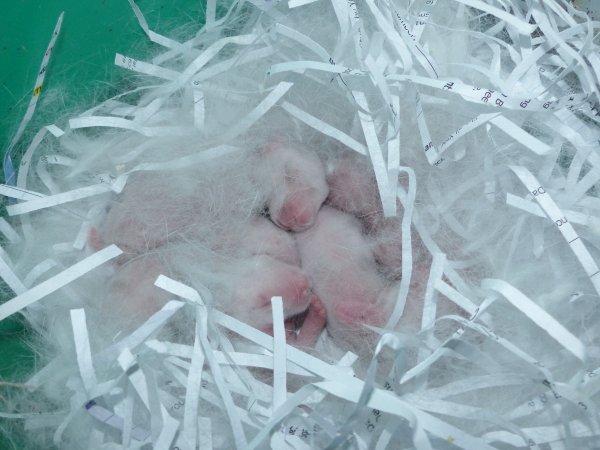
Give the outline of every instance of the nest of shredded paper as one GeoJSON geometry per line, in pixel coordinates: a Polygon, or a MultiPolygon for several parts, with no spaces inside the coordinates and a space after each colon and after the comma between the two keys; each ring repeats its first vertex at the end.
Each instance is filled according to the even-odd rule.
{"type": "MultiPolygon", "coordinates": [[[[15,199],[7,208],[14,221],[2,226],[9,243],[1,254],[2,276],[17,296],[0,306],[0,320],[19,311],[35,331],[32,340],[44,367],[14,389],[1,416],[10,419],[6,434],[23,424],[33,449],[53,444],[59,448],[389,448],[596,448],[600,440],[600,298],[600,197],[599,56],[595,34],[598,24],[565,2],[450,0],[444,2],[311,0],[233,2],[224,18],[211,17],[215,1],[209,1],[207,23],[190,42],[178,42],[145,30],[165,51],[145,62],[118,55],[116,63],[133,72],[134,87],[68,121],[44,128],[22,156],[18,174],[2,187],[2,194],[15,199]],[[316,152],[326,166],[343,152],[361,153],[372,164],[383,213],[402,223],[389,245],[402,245],[395,295],[384,326],[368,328],[374,339],[337,340],[327,327],[313,350],[285,346],[285,335],[275,326],[274,338],[236,319],[233,310],[221,307],[228,280],[212,270],[220,264],[203,244],[227,230],[244,234],[244,223],[263,205],[249,169],[248,154],[271,139],[297,142],[316,152]],[[142,173],[147,181],[144,199],[165,198],[147,207],[149,218],[170,214],[169,205],[186,204],[198,182],[208,194],[192,239],[168,241],[169,267],[153,288],[167,296],[156,309],[106,300],[105,289],[117,275],[122,248],[90,245],[90,233],[103,222],[107,210],[142,173]],[[407,310],[418,310],[409,324],[400,321],[407,310]]],[[[281,310],[273,309],[273,323],[282,323],[281,310]]],[[[133,275],[129,281],[132,292],[139,288],[133,275]]],[[[221,258],[236,258],[234,250],[221,258]]]]}

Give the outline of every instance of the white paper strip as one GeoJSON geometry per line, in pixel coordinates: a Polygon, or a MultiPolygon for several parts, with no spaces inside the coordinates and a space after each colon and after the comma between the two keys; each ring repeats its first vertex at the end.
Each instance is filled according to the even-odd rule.
{"type": "Polygon", "coordinates": [[[517,166],[509,166],[524,184],[547,215],[555,224],[577,258],[580,262],[594,287],[596,292],[600,294],[600,269],[573,227],[565,216],[552,199],[547,191],[531,173],[523,167],[517,166]]]}
{"type": "MultiPolygon", "coordinates": [[[[339,377],[344,377],[348,375],[348,369],[343,369],[339,367],[331,365],[319,359],[301,351],[293,347],[288,346],[286,351],[288,359],[293,362],[309,371],[326,379],[335,379],[339,377]]],[[[215,322],[260,345],[268,350],[273,351],[273,338],[270,336],[253,328],[246,324],[230,316],[224,314],[218,311],[213,311],[213,317],[215,322]]]]}
{"type": "Polygon", "coordinates": [[[198,307],[196,307],[196,319],[193,351],[186,385],[185,404],[183,423],[183,428],[181,438],[185,446],[189,448],[195,448],[197,444],[197,425],[198,407],[202,378],[202,371],[205,359],[200,342],[200,335],[206,333],[207,325],[205,320],[198,307]]]}
{"type": "Polygon", "coordinates": [[[93,365],[88,332],[86,321],[85,309],[74,309],[70,311],[75,347],[79,369],[86,393],[91,393],[97,383],[95,372],[93,365]]]}
{"type": "MultiPolygon", "coordinates": [[[[237,366],[244,366],[269,369],[273,370],[273,357],[266,355],[250,353],[214,351],[215,358],[218,363],[222,365],[226,364],[228,365],[233,363],[237,366]]],[[[192,358],[193,347],[185,345],[168,342],[153,340],[145,341],[146,346],[156,352],[188,359],[192,358]]],[[[312,374],[295,364],[289,363],[286,365],[288,374],[304,376],[312,376],[312,374]]],[[[353,364],[344,364],[350,366],[353,364]]]]}
{"type": "MultiPolygon", "coordinates": [[[[359,110],[358,114],[367,145],[371,162],[373,167],[385,217],[392,217],[396,216],[396,199],[391,194],[390,184],[386,167],[381,148],[379,144],[372,117],[359,110]]],[[[353,95],[362,110],[369,111],[367,100],[363,92],[353,91],[353,95]]]]}
{"type": "Polygon", "coordinates": [[[471,7],[488,13],[496,17],[510,25],[522,34],[529,35],[534,31],[534,26],[503,10],[488,4],[481,0],[455,0],[457,1],[471,7]]]}
{"type": "MultiPolygon", "coordinates": [[[[394,307],[386,324],[386,329],[395,329],[403,314],[410,288],[413,271],[412,240],[412,225],[416,191],[416,176],[412,168],[406,167],[401,167],[399,171],[404,172],[408,175],[408,193],[403,200],[399,194],[398,198],[402,203],[404,210],[401,227],[402,249],[402,259],[401,263],[402,273],[402,277],[396,300],[394,307]]],[[[399,192],[400,188],[395,191],[399,192]]]]}
{"type": "Polygon", "coordinates": [[[2,217],[0,217],[0,231],[6,238],[10,243],[18,243],[21,241],[21,237],[11,225],[2,217]]]}
{"type": "Polygon", "coordinates": [[[288,6],[290,9],[309,4],[310,4],[315,2],[319,0],[289,0],[288,2],[288,6]]]}
{"type": "Polygon", "coordinates": [[[282,102],[282,108],[290,114],[307,125],[320,132],[339,141],[343,144],[361,154],[365,155],[367,154],[367,150],[365,146],[340,130],[309,114],[292,104],[286,101],[282,102]]]}
{"type": "Polygon", "coordinates": [[[101,116],[87,116],[85,117],[80,117],[69,120],[69,126],[74,129],[97,127],[106,127],[126,129],[137,132],[142,135],[148,137],[173,136],[189,136],[198,132],[194,127],[174,126],[143,126],[131,120],[119,117],[101,116]]]}
{"type": "Polygon", "coordinates": [[[8,184],[15,184],[14,174],[14,170],[11,158],[11,154],[14,147],[20,139],[23,134],[35,111],[37,103],[39,99],[42,88],[43,82],[47,72],[47,67],[61,29],[64,13],[65,12],[61,12],[56,24],[50,41],[44,55],[35,83],[33,92],[27,109],[18,129],[4,153],[4,162],[3,166],[5,179],[8,184]]]}
{"type": "Polygon", "coordinates": [[[23,284],[27,287],[31,287],[34,283],[40,276],[53,268],[57,266],[57,262],[51,259],[46,259],[38,264],[27,274],[23,280],[23,284]]]}
{"type": "Polygon", "coordinates": [[[161,329],[170,318],[185,305],[182,301],[171,300],[163,306],[160,310],[155,313],[133,332],[129,335],[112,345],[101,351],[96,357],[96,361],[103,364],[112,361],[116,358],[126,349],[135,349],[145,341],[158,330],[161,329]]]}
{"type": "MultiPolygon", "coordinates": [[[[97,405],[95,401],[90,401],[85,406],[86,409],[91,416],[111,427],[119,430],[123,430],[124,422],[122,418],[103,407],[97,405]]],[[[150,432],[140,427],[133,427],[131,431],[131,437],[141,442],[146,441],[150,436],[150,432]]]]}
{"type": "Polygon", "coordinates": [[[274,340],[273,351],[273,410],[279,408],[286,400],[287,394],[286,351],[286,339],[284,321],[282,297],[272,297],[271,301],[273,322],[273,336],[274,340]]]}
{"type": "Polygon", "coordinates": [[[88,186],[57,194],[20,203],[14,205],[10,205],[6,207],[8,214],[12,216],[23,214],[42,209],[51,207],[105,193],[111,191],[111,187],[110,184],[101,183],[96,185],[88,186]]]}
{"type": "Polygon", "coordinates": [[[116,245],[112,245],[97,252],[56,275],[1,305],[0,306],[0,321],[63,287],[78,278],[104,263],[122,254],[122,252],[116,245]]]}
{"type": "Polygon", "coordinates": [[[170,69],[165,68],[131,58],[118,53],[116,53],[115,56],[114,64],[120,67],[140,73],[172,81],[177,79],[180,75],[180,73],[170,69]]]}
{"type": "Polygon", "coordinates": [[[547,333],[561,345],[579,359],[584,362],[586,356],[585,345],[569,331],[560,324],[557,320],[517,289],[506,282],[502,280],[494,279],[484,279],[481,284],[483,289],[491,289],[501,294],[512,304],[547,333]]]}
{"type": "Polygon", "coordinates": [[[293,83],[287,82],[281,82],[262,100],[260,104],[256,107],[248,114],[236,125],[232,127],[229,131],[224,134],[221,138],[226,139],[232,139],[247,130],[277,103],[290,89],[293,85],[293,83]]]}
{"type": "Polygon", "coordinates": [[[40,193],[23,189],[19,187],[11,186],[2,184],[0,187],[0,194],[10,198],[28,201],[35,200],[46,197],[46,196],[40,193]]]}
{"type": "Polygon", "coordinates": [[[550,147],[533,136],[503,116],[498,116],[500,117],[493,118],[490,122],[514,139],[525,146],[538,155],[544,155],[550,151],[550,147]]]}
{"type": "Polygon", "coordinates": [[[163,46],[167,48],[177,48],[181,47],[181,44],[166,37],[156,33],[154,31],[150,30],[148,24],[139,7],[135,4],[134,0],[128,0],[131,7],[138,20],[139,24],[148,37],[151,41],[163,46]]]}
{"type": "MultiPolygon", "coordinates": [[[[391,414],[404,417],[410,419],[415,418],[417,423],[425,430],[445,440],[451,438],[454,445],[464,449],[470,449],[493,450],[493,447],[489,446],[481,439],[477,438],[434,417],[409,405],[399,398],[395,397],[393,393],[379,389],[375,389],[372,394],[367,406],[391,414]]],[[[316,386],[336,396],[350,401],[356,403],[361,390],[357,385],[361,382],[356,379],[340,381],[327,381],[315,383],[316,386]]]]}
{"type": "MultiPolygon", "coordinates": [[[[199,334],[200,341],[205,357],[209,364],[210,369],[224,404],[230,423],[233,432],[236,448],[241,449],[246,446],[246,439],[239,415],[236,411],[230,392],[226,386],[221,369],[214,356],[213,351],[207,339],[206,328],[199,334]]],[[[198,301],[200,295],[192,288],[184,285],[162,275],[157,278],[155,284],[158,286],[174,294],[192,301],[198,301]]],[[[203,310],[205,306],[201,305],[199,310],[201,314],[206,314],[203,310]]],[[[205,324],[207,319],[202,319],[205,324]]]]}
{"type": "MultiPolygon", "coordinates": [[[[14,272],[13,270],[5,260],[3,257],[0,257],[0,277],[15,293],[20,295],[27,291],[27,287],[14,272]]],[[[0,320],[2,320],[2,307],[9,302],[0,305],[0,320]]]]}

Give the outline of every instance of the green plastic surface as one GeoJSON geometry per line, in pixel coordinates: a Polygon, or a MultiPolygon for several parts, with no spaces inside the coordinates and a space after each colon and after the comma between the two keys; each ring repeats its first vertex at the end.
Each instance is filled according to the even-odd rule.
{"type": "MultiPolygon", "coordinates": [[[[17,129],[31,99],[38,71],[59,15],[64,11],[63,25],[49,64],[35,114],[22,138],[13,153],[15,165],[34,134],[43,126],[64,118],[66,114],[86,109],[115,93],[115,87],[126,71],[114,65],[115,52],[141,59],[160,47],[150,42],[141,28],[127,0],[15,0],[4,5],[0,20],[0,150],[3,155],[17,129]]],[[[35,358],[26,342],[28,329],[18,315],[0,322],[0,412],[6,411],[12,388],[1,382],[20,380],[34,368],[35,358]]],[[[170,36],[173,30],[183,25],[196,32],[204,22],[203,2],[196,0],[137,0],[137,4],[143,12],[152,31],[170,36]]],[[[8,437],[0,433],[0,450],[23,447],[18,435],[8,437]]],[[[2,285],[0,303],[16,295],[2,285]]]]}
{"type": "MultiPolygon", "coordinates": [[[[47,1],[19,0],[5,6],[0,17],[0,143],[3,150],[15,132],[31,98],[35,82],[43,56],[60,13],[64,11],[63,26],[49,66],[40,101],[52,110],[67,110],[93,103],[99,92],[106,93],[123,72],[113,64],[115,53],[136,54],[141,50],[149,48],[148,41],[139,25],[127,0],[47,1]],[[59,88],[62,92],[53,92],[52,101],[48,106],[48,92],[59,88]]],[[[138,4],[153,31],[166,34],[182,24],[197,24],[197,30],[203,22],[204,15],[198,0],[138,0],[138,4]]],[[[43,111],[36,111],[36,123],[46,124],[40,119],[51,120],[43,111]]]]}

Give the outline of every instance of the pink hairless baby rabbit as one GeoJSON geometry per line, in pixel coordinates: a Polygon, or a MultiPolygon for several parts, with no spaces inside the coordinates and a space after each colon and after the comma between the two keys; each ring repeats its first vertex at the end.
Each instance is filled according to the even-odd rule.
{"type": "Polygon", "coordinates": [[[223,217],[205,212],[212,202],[227,201],[237,194],[204,192],[200,182],[178,197],[165,185],[162,190],[149,175],[134,179],[109,211],[101,226],[90,233],[90,244],[95,248],[114,242],[130,251],[130,260],[118,267],[109,291],[109,297],[128,304],[137,313],[147,316],[159,308],[167,297],[152,285],[158,274],[204,283],[214,293],[215,306],[266,332],[272,332],[271,297],[282,296],[288,341],[298,346],[314,346],[325,326],[335,341],[355,349],[365,345],[364,338],[371,335],[363,325],[383,326],[395,302],[401,257],[399,218],[384,219],[372,168],[365,157],[348,153],[337,156],[328,176],[316,152],[275,139],[250,155],[247,166],[241,169],[251,171],[244,179],[249,180],[248,189],[256,189],[249,196],[264,199],[269,218],[259,214],[260,206],[252,211],[231,213],[226,206],[223,217]]]}
{"type": "Polygon", "coordinates": [[[281,141],[272,141],[260,150],[256,173],[259,184],[264,188],[266,195],[266,201],[269,214],[274,223],[283,229],[297,232],[309,228],[314,222],[319,209],[325,200],[329,191],[325,177],[325,169],[317,154],[298,145],[287,144],[281,141]]]}
{"type": "Polygon", "coordinates": [[[300,259],[293,236],[283,229],[300,229],[311,225],[327,193],[324,171],[321,162],[315,154],[299,147],[289,147],[273,143],[251,156],[249,168],[257,168],[262,177],[240,175],[241,180],[258,180],[247,184],[248,190],[257,189],[255,196],[265,198],[273,222],[253,211],[231,211],[226,207],[211,205],[216,201],[226,201],[236,194],[221,191],[217,200],[212,190],[203,190],[203,183],[192,184],[186,192],[175,191],[170,187],[169,176],[140,175],[131,180],[122,194],[112,205],[100,225],[89,232],[89,244],[95,250],[114,242],[126,250],[127,256],[120,259],[107,296],[109,308],[130,309],[132,318],[144,318],[156,311],[168,297],[152,285],[158,274],[202,282],[203,274],[213,271],[207,282],[219,293],[216,306],[258,328],[267,331],[272,329],[270,306],[271,296],[282,296],[289,341],[302,346],[313,346],[325,324],[325,310],[311,288],[311,281],[300,267],[300,259]],[[296,325],[298,314],[304,319],[297,331],[296,325]]]}
{"type": "MultiPolygon", "coordinates": [[[[373,255],[382,272],[398,280],[401,276],[402,249],[401,244],[401,217],[384,217],[383,209],[379,194],[373,169],[366,157],[353,152],[346,151],[334,158],[327,179],[330,190],[326,203],[330,206],[353,216],[360,220],[363,232],[368,238],[372,246],[373,255]]],[[[401,205],[397,207],[402,210],[401,205]]]]}
{"type": "Polygon", "coordinates": [[[377,270],[371,247],[361,232],[361,225],[357,219],[348,214],[325,205],[320,211],[313,227],[297,235],[302,266],[312,281],[314,291],[324,304],[327,314],[327,328],[333,339],[352,345],[356,348],[365,345],[362,341],[366,335],[364,325],[382,326],[393,304],[395,289],[392,283],[384,278],[377,270]]]}

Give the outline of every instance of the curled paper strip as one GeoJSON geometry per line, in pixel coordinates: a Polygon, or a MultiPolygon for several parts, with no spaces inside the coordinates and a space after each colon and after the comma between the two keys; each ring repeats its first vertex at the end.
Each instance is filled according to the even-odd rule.
{"type": "Polygon", "coordinates": [[[46,70],[55,45],[61,30],[64,14],[65,13],[61,13],[56,24],[50,41],[44,55],[35,83],[31,99],[24,117],[21,122],[17,131],[13,137],[8,147],[4,150],[3,167],[4,177],[7,184],[15,184],[15,172],[12,161],[12,153],[15,146],[23,134],[35,111],[40,95],[45,77],[47,72],[46,70]]]}

